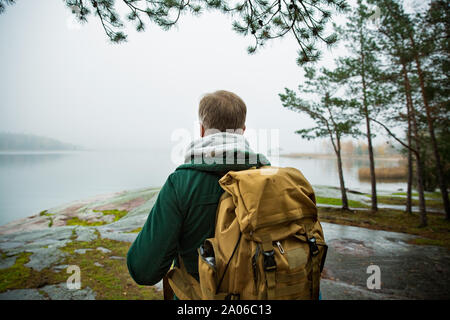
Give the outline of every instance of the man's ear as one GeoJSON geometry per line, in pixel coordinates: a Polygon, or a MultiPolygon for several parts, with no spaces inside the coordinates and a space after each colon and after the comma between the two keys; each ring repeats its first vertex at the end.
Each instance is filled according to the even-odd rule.
{"type": "Polygon", "coordinates": [[[205,129],[201,123],[200,126],[200,137],[202,137],[203,138],[205,134],[205,129]]]}

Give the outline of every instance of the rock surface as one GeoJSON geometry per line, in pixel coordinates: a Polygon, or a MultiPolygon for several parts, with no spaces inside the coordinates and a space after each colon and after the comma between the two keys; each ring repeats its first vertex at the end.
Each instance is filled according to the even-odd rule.
{"type": "MultiPolygon", "coordinates": [[[[324,234],[329,248],[321,287],[322,299],[448,299],[450,295],[450,254],[448,249],[432,246],[419,246],[406,243],[415,236],[405,234],[323,223],[324,234]],[[367,289],[367,280],[370,275],[366,269],[372,265],[378,266],[381,273],[381,289],[367,289]]],[[[63,261],[71,254],[62,249],[68,245],[79,243],[88,243],[104,239],[109,239],[129,244],[134,240],[139,230],[144,224],[157,196],[158,189],[140,189],[95,197],[47,210],[42,214],[19,220],[0,227],[0,273],[13,267],[21,254],[29,254],[28,261],[24,266],[34,272],[48,271],[64,275],[68,266],[63,261]],[[111,216],[102,215],[100,210],[127,210],[127,214],[119,220],[111,222],[111,216]],[[77,218],[84,225],[67,225],[68,220],[77,218]]],[[[69,290],[65,282],[48,285],[43,285],[33,288],[19,288],[0,291],[0,299],[94,299],[98,296],[94,289],[83,287],[78,290],[69,290]]],[[[125,256],[114,255],[110,249],[97,245],[92,248],[77,248],[72,252],[81,256],[96,253],[103,256],[93,261],[95,266],[106,270],[108,263],[126,263],[125,256]]],[[[159,292],[162,288],[161,281],[155,287],[159,292]]]]}

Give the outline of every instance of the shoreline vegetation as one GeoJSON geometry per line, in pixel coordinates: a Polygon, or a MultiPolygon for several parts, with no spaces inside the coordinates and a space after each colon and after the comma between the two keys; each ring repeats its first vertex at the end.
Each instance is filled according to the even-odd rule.
{"type": "MultiPolygon", "coordinates": [[[[281,157],[290,158],[307,158],[328,159],[337,159],[336,155],[331,153],[283,153],[278,155],[281,157]]],[[[406,160],[405,157],[399,154],[389,154],[387,155],[375,155],[375,159],[383,160],[387,160],[398,161],[406,160]]],[[[342,159],[367,160],[367,155],[363,154],[362,155],[356,154],[342,154],[342,159]]]]}
{"type": "MultiPolygon", "coordinates": [[[[375,175],[377,180],[390,181],[394,182],[397,181],[406,181],[408,172],[406,166],[396,166],[398,167],[382,168],[375,168],[375,175]]],[[[370,168],[358,168],[358,177],[360,181],[370,181],[370,168]]]]}
{"type": "Polygon", "coordinates": [[[4,152],[13,151],[78,151],[83,150],[83,147],[69,143],[63,142],[56,139],[32,134],[13,133],[5,132],[0,132],[0,151],[4,152]]]}
{"type": "MultiPolygon", "coordinates": [[[[375,167],[375,175],[377,180],[385,182],[402,182],[407,180],[407,159],[403,156],[399,154],[390,154],[386,155],[379,155],[374,157],[375,160],[392,161],[398,162],[397,166],[393,167],[375,167]]],[[[279,157],[292,158],[315,159],[337,159],[336,155],[329,153],[289,153],[285,154],[280,154],[279,157]]],[[[368,167],[358,168],[358,177],[360,181],[370,181],[371,179],[370,168],[368,167]]],[[[340,157],[344,160],[367,160],[367,155],[351,154],[344,154],[340,157]]]]}

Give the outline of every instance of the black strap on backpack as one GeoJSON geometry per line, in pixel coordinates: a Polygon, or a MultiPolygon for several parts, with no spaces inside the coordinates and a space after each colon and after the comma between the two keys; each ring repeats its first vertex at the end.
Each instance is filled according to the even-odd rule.
{"type": "Polygon", "coordinates": [[[235,246],[231,256],[229,260],[228,261],[221,278],[217,286],[216,292],[216,296],[218,294],[219,290],[225,275],[231,261],[237,249],[241,239],[242,233],[240,233],[239,236],[238,240],[235,246]]]}

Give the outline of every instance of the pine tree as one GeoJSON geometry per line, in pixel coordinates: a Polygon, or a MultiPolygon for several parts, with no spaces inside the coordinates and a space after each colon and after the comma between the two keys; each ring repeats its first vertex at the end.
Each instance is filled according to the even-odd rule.
{"type": "Polygon", "coordinates": [[[356,101],[343,99],[339,97],[339,86],[331,80],[335,76],[332,71],[322,68],[319,74],[312,67],[305,67],[305,73],[306,81],[298,87],[300,97],[310,94],[320,98],[318,101],[314,99],[308,100],[298,97],[295,91],[285,88],[285,94],[279,94],[283,106],[296,112],[307,114],[316,123],[316,127],[301,129],[295,132],[307,140],[326,137],[330,139],[334,151],[337,157],[337,165],[338,169],[341,193],[342,205],[342,210],[349,210],[348,201],[343,173],[341,152],[342,150],[341,144],[342,138],[347,135],[355,136],[361,134],[356,127],[360,120],[349,111],[356,101]]]}
{"type": "MultiPolygon", "coordinates": [[[[418,13],[414,16],[404,13],[400,2],[393,0],[384,0],[376,2],[382,9],[384,20],[391,21],[390,27],[397,26],[396,31],[405,42],[403,46],[406,52],[405,63],[412,61],[414,68],[410,68],[418,80],[420,99],[420,103],[424,108],[425,118],[420,113],[416,113],[417,127],[421,124],[421,119],[424,118],[428,135],[429,144],[434,160],[434,165],[442,196],[446,215],[446,219],[450,219],[450,203],[448,196],[446,176],[442,159],[445,161],[446,157],[442,157],[442,152],[439,147],[438,136],[439,130],[435,129],[438,124],[448,122],[441,128],[444,133],[448,125],[449,112],[448,95],[448,64],[449,52],[448,43],[449,33],[448,29],[449,25],[448,21],[450,10],[449,1],[432,1],[426,13],[418,13]]],[[[425,170],[429,168],[422,163],[422,168],[417,167],[417,171],[422,171],[422,183],[425,184],[425,170]]],[[[428,148],[423,148],[421,152],[424,162],[429,158],[425,154],[428,148]]],[[[410,110],[414,113],[414,107],[410,110]]]]}
{"type": "MultiPolygon", "coordinates": [[[[299,55],[297,61],[300,65],[316,61],[320,58],[321,53],[317,46],[318,41],[330,46],[337,42],[337,34],[325,32],[326,27],[334,11],[343,12],[349,8],[345,0],[316,0],[312,1],[298,0],[243,0],[239,1],[221,0],[123,0],[119,1],[109,0],[63,0],[67,6],[80,22],[86,22],[89,16],[93,15],[97,18],[109,39],[116,44],[127,40],[127,35],[121,31],[124,27],[123,18],[118,14],[116,2],[122,2],[128,10],[126,19],[135,23],[136,30],[140,32],[145,30],[147,20],[167,30],[176,25],[182,14],[189,13],[197,16],[206,10],[216,10],[233,17],[233,29],[241,35],[251,35],[254,39],[254,44],[248,47],[248,52],[253,53],[261,46],[270,40],[282,37],[288,34],[292,35],[299,45],[299,55]]],[[[6,4],[13,4],[15,0],[0,0],[0,12],[4,11],[6,4]]]]}
{"type": "Polygon", "coordinates": [[[436,120],[441,114],[448,124],[449,108],[448,98],[449,88],[448,74],[449,46],[449,32],[450,5],[448,1],[432,1],[427,12],[423,14],[418,14],[411,22],[411,26],[408,30],[408,34],[420,86],[420,90],[424,107],[425,107],[427,127],[433,153],[435,164],[436,175],[438,179],[444,205],[447,220],[450,220],[450,202],[448,197],[447,182],[441,155],[441,150],[439,149],[436,131],[436,120]]]}
{"type": "Polygon", "coordinates": [[[345,27],[337,27],[339,34],[345,39],[350,55],[338,59],[337,77],[333,80],[342,84],[346,84],[349,89],[349,94],[358,101],[356,110],[364,118],[366,130],[365,134],[367,138],[370,169],[372,204],[372,211],[378,211],[376,184],[374,152],[372,142],[373,136],[370,119],[374,113],[377,113],[376,106],[380,104],[379,98],[383,96],[380,92],[381,87],[379,79],[380,75],[380,69],[377,54],[378,49],[371,30],[367,26],[373,13],[362,0],[358,0],[357,6],[348,17],[345,27]]]}
{"type": "Polygon", "coordinates": [[[15,3],[15,0],[0,0],[0,13],[3,13],[5,11],[6,7],[6,5],[11,5],[15,3]]]}
{"type": "MultiPolygon", "coordinates": [[[[407,212],[411,212],[411,186],[412,164],[412,154],[414,154],[416,162],[416,172],[417,186],[419,197],[419,206],[421,221],[420,226],[427,226],[426,209],[424,191],[424,162],[422,158],[422,144],[416,104],[414,100],[414,87],[411,80],[411,74],[413,57],[408,42],[408,17],[404,12],[402,6],[394,0],[375,1],[382,13],[378,31],[379,36],[378,41],[380,49],[379,53],[384,53],[388,64],[387,68],[391,72],[390,80],[394,82],[395,91],[398,91],[398,97],[403,96],[405,103],[407,127],[407,144],[397,138],[395,139],[408,149],[408,171],[407,212]],[[412,143],[414,139],[414,146],[412,143]]],[[[391,135],[395,137],[394,135],[385,125],[381,124],[391,135]]],[[[398,110],[395,116],[399,115],[398,110]]]]}

